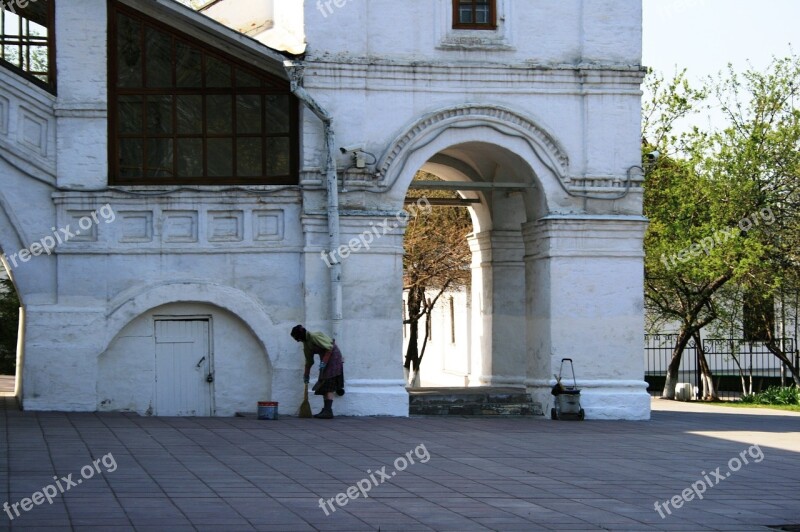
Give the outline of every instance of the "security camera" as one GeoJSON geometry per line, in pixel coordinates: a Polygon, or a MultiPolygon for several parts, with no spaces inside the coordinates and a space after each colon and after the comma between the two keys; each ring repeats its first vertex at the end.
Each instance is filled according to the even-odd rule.
{"type": "Polygon", "coordinates": [[[646,154],[646,158],[648,162],[652,163],[656,162],[659,158],[660,156],[660,152],[656,150],[646,154]]]}
{"type": "Polygon", "coordinates": [[[352,152],[363,151],[365,147],[365,146],[362,142],[361,144],[357,144],[345,146],[339,148],[342,154],[347,154],[345,153],[352,152]]]}

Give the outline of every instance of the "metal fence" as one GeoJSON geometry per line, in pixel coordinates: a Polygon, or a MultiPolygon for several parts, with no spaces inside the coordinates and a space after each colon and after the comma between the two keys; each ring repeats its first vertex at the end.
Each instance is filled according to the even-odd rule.
{"type": "MultiPolygon", "coordinates": [[[[743,391],[757,393],[773,385],[788,386],[793,382],[789,368],[768,349],[764,342],[756,342],[737,339],[704,338],[702,346],[718,394],[721,399],[736,399],[742,395],[743,391]]],[[[658,396],[662,393],[666,378],[666,374],[677,339],[677,334],[647,334],[645,338],[645,379],[648,383],[648,390],[651,395],[658,396]]],[[[687,345],[683,353],[677,382],[691,383],[694,388],[696,398],[702,391],[698,359],[698,347],[692,338],[687,345]]],[[[800,358],[794,338],[782,338],[775,341],[793,362],[796,368],[800,368],[800,358]]]]}

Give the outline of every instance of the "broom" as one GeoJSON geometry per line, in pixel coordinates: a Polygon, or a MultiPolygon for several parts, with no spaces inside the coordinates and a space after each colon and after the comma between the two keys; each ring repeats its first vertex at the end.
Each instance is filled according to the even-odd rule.
{"type": "Polygon", "coordinates": [[[312,418],[312,413],[308,398],[308,386],[307,382],[304,386],[304,397],[299,410],[298,417],[301,418],[312,418]]]}

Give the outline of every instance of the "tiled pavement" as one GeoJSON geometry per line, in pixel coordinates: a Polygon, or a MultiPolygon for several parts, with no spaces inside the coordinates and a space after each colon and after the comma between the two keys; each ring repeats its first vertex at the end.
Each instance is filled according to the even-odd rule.
{"type": "Polygon", "coordinates": [[[124,414],[18,412],[11,398],[0,399],[0,502],[16,503],[68,474],[76,484],[48,504],[46,500],[11,519],[0,512],[0,530],[25,530],[292,531],[533,530],[768,530],[765,525],[800,524],[800,416],[654,401],[653,419],[648,422],[554,422],[543,419],[437,418],[337,418],[331,421],[284,417],[270,422],[246,418],[155,418],[124,414]],[[409,450],[415,463],[361,496],[327,514],[319,507],[319,498],[330,499],[371,474],[381,483],[380,467],[390,474],[409,450]],[[695,498],[662,519],[654,507],[655,500],[665,501],[704,479],[704,471],[712,484],[700,500],[695,498]],[[749,463],[720,482],[710,473],[719,467],[723,477],[744,450],[749,463]],[[92,460],[106,459],[90,472],[92,460]]]}

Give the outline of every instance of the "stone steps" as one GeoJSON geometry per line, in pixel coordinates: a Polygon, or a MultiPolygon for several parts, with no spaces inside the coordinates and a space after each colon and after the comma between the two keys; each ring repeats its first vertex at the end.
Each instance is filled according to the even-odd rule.
{"type": "Polygon", "coordinates": [[[524,388],[473,387],[469,388],[427,388],[409,389],[409,415],[448,415],[471,416],[533,416],[542,415],[542,408],[540,404],[534,402],[524,388]]]}

